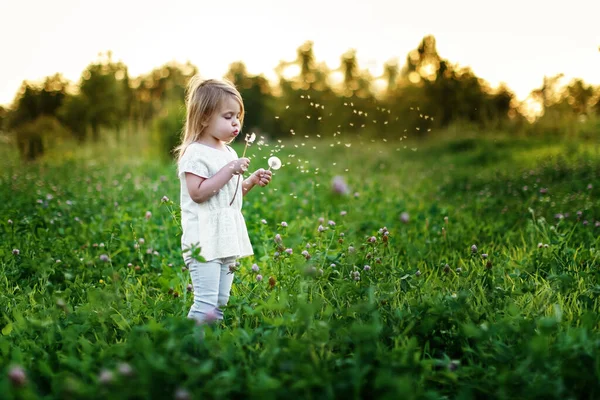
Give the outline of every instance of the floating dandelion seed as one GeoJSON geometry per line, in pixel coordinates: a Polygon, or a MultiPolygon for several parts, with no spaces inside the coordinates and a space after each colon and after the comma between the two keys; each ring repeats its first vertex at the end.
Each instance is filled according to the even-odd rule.
{"type": "Polygon", "coordinates": [[[273,156],[268,159],[269,170],[272,170],[270,169],[276,170],[280,169],[282,165],[281,161],[278,157],[274,156],[273,156]]]}

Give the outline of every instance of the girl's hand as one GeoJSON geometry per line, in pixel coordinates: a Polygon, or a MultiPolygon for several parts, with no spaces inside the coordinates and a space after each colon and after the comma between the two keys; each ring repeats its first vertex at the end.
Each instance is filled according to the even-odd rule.
{"type": "Polygon", "coordinates": [[[250,161],[249,159],[244,157],[245,158],[240,158],[229,163],[232,170],[232,174],[235,175],[239,175],[244,173],[248,169],[250,161]]]}
{"type": "Polygon", "coordinates": [[[272,177],[272,173],[271,171],[260,168],[251,175],[249,179],[250,179],[253,184],[256,185],[263,187],[267,186],[270,182],[272,177]]]}

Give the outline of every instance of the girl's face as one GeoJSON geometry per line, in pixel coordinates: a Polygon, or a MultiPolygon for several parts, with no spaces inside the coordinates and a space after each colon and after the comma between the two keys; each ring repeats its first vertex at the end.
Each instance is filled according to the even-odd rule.
{"type": "Polygon", "coordinates": [[[219,145],[232,142],[240,132],[241,127],[240,120],[241,109],[239,104],[235,98],[231,96],[227,96],[220,106],[209,120],[208,124],[205,129],[203,136],[215,145],[219,145]]]}

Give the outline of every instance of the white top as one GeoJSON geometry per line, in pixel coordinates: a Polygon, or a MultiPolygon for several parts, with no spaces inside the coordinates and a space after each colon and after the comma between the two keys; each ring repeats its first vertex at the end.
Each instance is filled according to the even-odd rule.
{"type": "Polygon", "coordinates": [[[181,221],[183,231],[181,241],[184,259],[186,263],[192,260],[190,252],[186,251],[193,244],[200,246],[200,254],[208,261],[229,256],[243,257],[253,255],[253,251],[249,238],[244,218],[241,212],[243,195],[242,190],[243,176],[233,176],[222,189],[203,203],[197,203],[192,200],[189,194],[184,173],[189,172],[204,178],[210,178],[228,163],[238,158],[237,153],[230,146],[226,146],[228,151],[222,151],[200,143],[192,143],[186,149],[178,164],[178,176],[180,180],[180,189],[181,221]],[[229,206],[239,181],[239,187],[233,204],[229,206]]]}

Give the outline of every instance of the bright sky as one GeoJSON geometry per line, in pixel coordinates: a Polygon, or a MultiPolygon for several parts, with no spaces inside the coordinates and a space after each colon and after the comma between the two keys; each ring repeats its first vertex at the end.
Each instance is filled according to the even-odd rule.
{"type": "Polygon", "coordinates": [[[231,62],[242,60],[251,74],[261,73],[274,78],[273,70],[281,59],[293,61],[298,47],[307,40],[313,40],[316,58],[334,68],[339,67],[341,55],[350,48],[356,48],[360,66],[379,76],[386,61],[396,57],[403,66],[407,53],[418,45],[424,35],[434,34],[441,56],[463,66],[471,66],[475,73],[494,85],[505,81],[521,100],[542,83],[543,76],[564,73],[567,78],[580,77],[590,84],[600,85],[600,0],[508,0],[491,2],[478,0],[437,0],[408,2],[400,0],[313,0],[293,1],[277,0],[230,1],[198,0],[193,1],[173,0],[163,2],[123,0],[88,1],[84,0],[0,0],[0,38],[2,45],[0,68],[0,104],[8,104],[12,101],[23,80],[39,80],[60,71],[70,81],[77,81],[87,65],[96,59],[99,52],[112,51],[114,59],[123,61],[129,68],[130,76],[137,76],[172,60],[183,62],[190,60],[205,77],[222,77],[231,62]]]}

